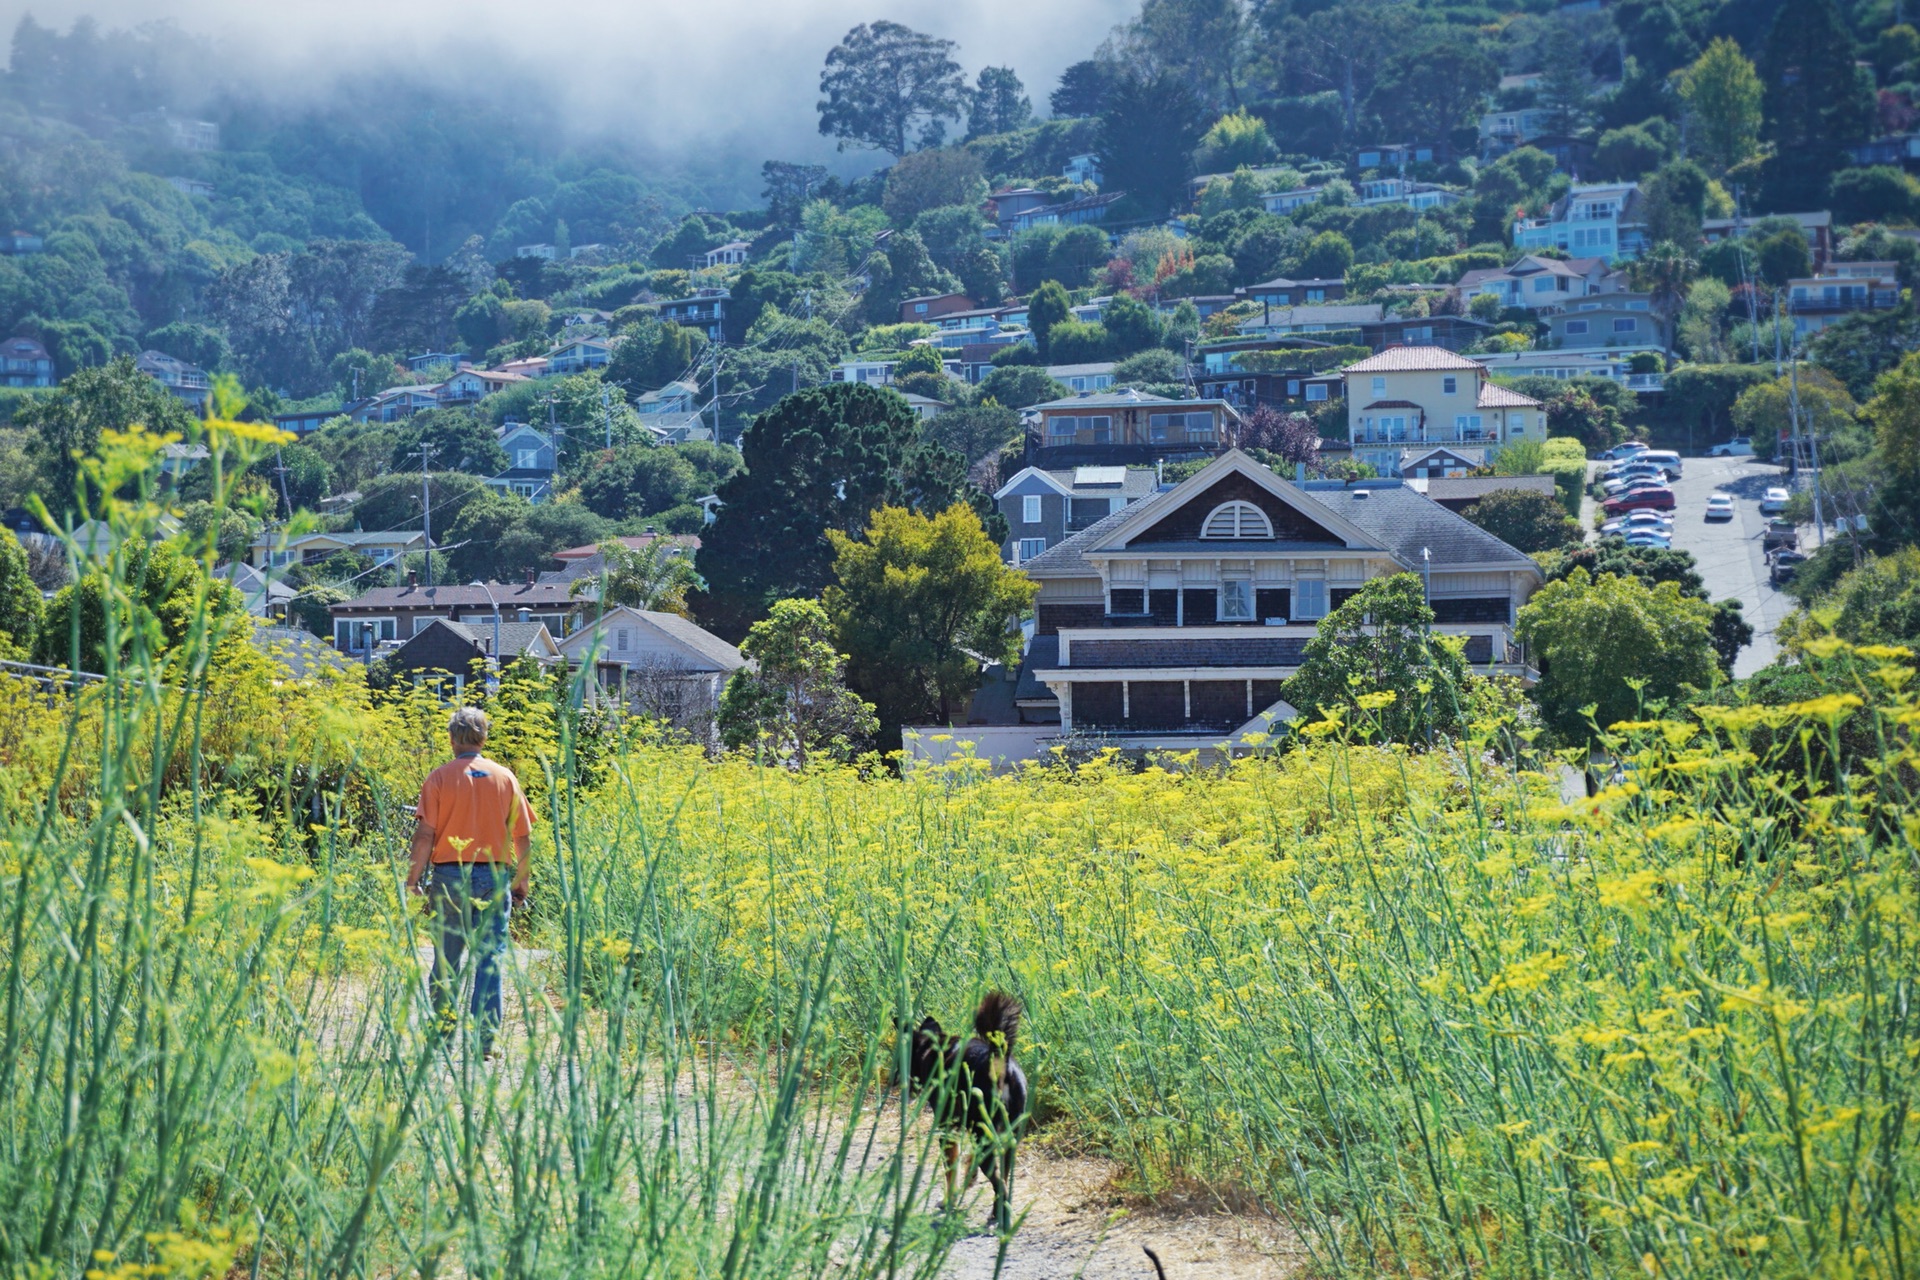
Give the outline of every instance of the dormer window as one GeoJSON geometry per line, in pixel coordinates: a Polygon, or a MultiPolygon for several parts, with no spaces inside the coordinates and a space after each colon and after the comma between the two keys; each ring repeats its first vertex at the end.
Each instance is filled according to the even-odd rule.
{"type": "Polygon", "coordinates": [[[1272,524],[1265,513],[1250,502],[1236,500],[1222,504],[1210,513],[1203,524],[1201,536],[1205,539],[1250,539],[1271,540],[1274,536],[1272,524]]]}

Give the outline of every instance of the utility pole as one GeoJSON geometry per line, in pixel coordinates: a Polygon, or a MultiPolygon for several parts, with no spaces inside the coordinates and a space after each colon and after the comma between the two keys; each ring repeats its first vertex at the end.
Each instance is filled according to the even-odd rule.
{"type": "Polygon", "coordinates": [[[283,509],[286,514],[286,518],[290,520],[293,511],[287,489],[286,478],[287,467],[285,467],[281,449],[276,445],[276,465],[274,469],[278,477],[283,501],[283,509]]]}
{"type": "Polygon", "coordinates": [[[430,443],[423,441],[417,453],[421,460],[422,501],[423,505],[423,549],[426,587],[430,588],[434,585],[431,556],[431,518],[429,469],[431,456],[436,451],[430,443]]]}
{"type": "Polygon", "coordinates": [[[720,411],[718,401],[718,385],[720,370],[720,355],[724,337],[723,333],[713,344],[712,381],[710,389],[710,407],[713,417],[713,441],[718,444],[721,440],[721,430],[720,411]]]}
{"type": "Polygon", "coordinates": [[[604,447],[608,450],[612,449],[611,436],[610,390],[604,383],[601,388],[601,394],[604,430],[605,434],[604,447]]]}

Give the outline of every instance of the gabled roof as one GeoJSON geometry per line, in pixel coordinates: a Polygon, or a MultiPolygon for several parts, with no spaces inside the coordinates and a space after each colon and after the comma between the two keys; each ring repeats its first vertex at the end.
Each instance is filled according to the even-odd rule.
{"type": "Polygon", "coordinates": [[[504,615],[522,607],[549,609],[574,607],[576,603],[565,584],[490,583],[486,588],[455,584],[430,587],[415,585],[374,588],[353,599],[330,606],[333,612],[350,611],[362,612],[379,609],[490,609],[488,588],[504,615]]]}
{"type": "Polygon", "coordinates": [[[1472,360],[1441,347],[1431,346],[1396,346],[1388,347],[1379,353],[1342,369],[1342,374],[1367,374],[1393,372],[1468,370],[1476,371],[1482,368],[1472,360]]]}
{"type": "Polygon", "coordinates": [[[1305,287],[1323,287],[1335,285],[1344,286],[1344,278],[1311,278],[1295,280],[1282,277],[1246,286],[1237,292],[1251,294],[1262,291],[1274,291],[1305,287]]]}
{"type": "MultiPolygon", "coordinates": [[[[581,656],[595,647],[600,635],[611,623],[623,618],[647,625],[714,670],[733,671],[749,664],[737,648],[689,620],[676,614],[619,606],[589,622],[560,645],[561,649],[571,657],[581,656]]],[[[605,656],[605,643],[598,644],[600,655],[605,656]]]]}
{"type": "Polygon", "coordinates": [[[1475,407],[1484,408],[1541,408],[1541,402],[1511,389],[1489,381],[1481,386],[1475,407]]]}
{"type": "Polygon", "coordinates": [[[1368,496],[1359,500],[1352,496],[1360,487],[1335,489],[1308,488],[1304,492],[1327,510],[1343,516],[1395,554],[1395,559],[1412,571],[1423,566],[1422,549],[1430,551],[1432,569],[1478,569],[1541,573],[1536,563],[1529,557],[1412,488],[1402,485],[1364,489],[1368,496]]]}

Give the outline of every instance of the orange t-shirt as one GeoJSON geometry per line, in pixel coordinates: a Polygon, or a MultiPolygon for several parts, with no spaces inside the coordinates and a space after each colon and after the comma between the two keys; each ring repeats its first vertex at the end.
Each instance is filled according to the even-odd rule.
{"type": "Polygon", "coordinates": [[[430,772],[421,793],[417,816],[434,832],[432,863],[512,862],[510,837],[530,835],[534,815],[515,775],[509,768],[480,754],[461,755],[430,772]]]}

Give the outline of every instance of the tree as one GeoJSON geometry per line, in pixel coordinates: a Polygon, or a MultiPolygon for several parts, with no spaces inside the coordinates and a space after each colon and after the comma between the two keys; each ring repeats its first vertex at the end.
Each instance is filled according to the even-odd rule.
{"type": "Polygon", "coordinates": [[[834,648],[832,623],[819,603],[808,599],[783,599],[773,603],[768,617],[751,626],[740,649],[756,665],[734,672],[722,694],[717,721],[723,744],[740,751],[763,745],[769,757],[800,769],[816,758],[848,762],[868,745],[879,724],[872,706],[845,688],[843,656],[834,648]]]}
{"type": "Polygon", "coordinates": [[[379,351],[416,352],[445,351],[457,335],[453,319],[469,295],[465,280],[446,264],[428,267],[417,264],[407,267],[400,283],[381,292],[373,305],[369,322],[368,345],[379,351]]]}
{"type": "Polygon", "coordinates": [[[1878,222],[1910,223],[1920,211],[1920,182],[1893,165],[1843,169],[1834,175],[1831,186],[1831,204],[1835,219],[1849,223],[1878,222]]]}
{"type": "Polygon", "coordinates": [[[157,434],[191,435],[195,420],[185,404],[152,379],[138,371],[131,357],[121,357],[102,367],[79,370],[60,384],[52,395],[27,401],[15,411],[14,424],[30,433],[33,440],[32,454],[42,482],[38,490],[50,511],[59,514],[72,507],[79,470],[77,458],[96,454],[103,430],[124,431],[137,424],[157,434]]]}
{"type": "Polygon", "coordinates": [[[1056,325],[1070,321],[1072,317],[1071,304],[1065,289],[1058,281],[1050,280],[1040,284],[1030,297],[1028,307],[1028,323],[1035,345],[1044,361],[1049,356],[1051,331],[1056,325]]]}
{"type": "Polygon", "coordinates": [[[602,374],[602,380],[619,387],[630,396],[660,389],[673,381],[697,374],[697,365],[707,346],[706,335],[693,328],[646,317],[625,329],[626,338],[615,347],[602,374]]]}
{"type": "Polygon", "coordinates": [[[1144,0],[1136,17],[1116,32],[1117,51],[1123,60],[1139,66],[1154,68],[1179,77],[1199,98],[1216,107],[1239,108],[1242,65],[1250,54],[1247,6],[1240,0],[1144,0]]]}
{"type": "Polygon", "coordinates": [[[1470,677],[1458,642],[1432,634],[1433,617],[1419,575],[1404,573],[1369,580],[1355,595],[1328,613],[1307,645],[1298,672],[1284,684],[1284,699],[1304,714],[1343,714],[1348,724],[1377,723],[1382,739],[1398,742],[1422,741],[1457,728],[1470,677]],[[1380,694],[1392,695],[1384,705],[1373,706],[1380,694]]]}
{"type": "Polygon", "coordinates": [[[1572,742],[1586,739],[1588,711],[1601,728],[1640,716],[1643,701],[1678,702],[1690,691],[1710,688],[1717,670],[1712,638],[1713,606],[1684,594],[1677,582],[1650,585],[1636,576],[1607,574],[1591,578],[1584,568],[1575,568],[1567,578],[1547,582],[1518,613],[1516,633],[1543,673],[1533,693],[1549,726],[1572,742]]]}
{"type": "Polygon", "coordinates": [[[1665,242],[1690,250],[1698,245],[1711,191],[1711,180],[1703,169],[1688,160],[1675,160],[1664,166],[1643,185],[1644,217],[1649,238],[1656,243],[1665,242]]]}
{"type": "Polygon", "coordinates": [[[1038,585],[1002,561],[998,547],[969,507],[959,503],[928,517],[891,505],[875,512],[863,537],[857,539],[830,529],[837,583],[824,591],[824,604],[848,659],[848,684],[874,703],[887,740],[894,739],[902,725],[932,717],[938,724],[950,724],[957,708],[964,709],[978,685],[982,659],[1010,663],[1018,659],[1020,639],[1017,618],[1031,605],[1038,585]]]}
{"type": "Polygon", "coordinates": [[[1908,546],[1884,555],[1870,555],[1860,567],[1847,572],[1840,580],[1828,601],[1837,608],[1833,624],[1835,633],[1851,643],[1920,647],[1920,548],[1908,546]]]}
{"type": "Polygon", "coordinates": [[[33,653],[39,624],[42,604],[40,592],[30,573],[27,554],[11,530],[0,529],[0,657],[25,658],[33,653]]]}
{"type": "Polygon", "coordinates": [[[1306,245],[1300,256],[1298,270],[1303,279],[1337,279],[1343,277],[1354,261],[1354,249],[1346,236],[1337,231],[1330,230],[1317,233],[1306,245]]]}
{"type": "Polygon", "coordinates": [[[1865,407],[1865,415],[1875,428],[1877,453],[1895,482],[1907,486],[1920,485],[1920,351],[1906,355],[1895,368],[1881,375],[1874,384],[1874,394],[1865,407]]]}
{"type": "Polygon", "coordinates": [[[1261,404],[1244,419],[1238,444],[1240,448],[1262,450],[1275,455],[1275,465],[1318,467],[1320,438],[1318,426],[1308,414],[1296,412],[1283,412],[1271,405],[1261,404]]]}
{"type": "Polygon", "coordinates": [[[1608,181],[1631,181],[1658,168],[1667,159],[1668,150],[1664,143],[1643,125],[1636,124],[1608,130],[1601,134],[1595,149],[1593,160],[1596,176],[1608,181]]]}
{"type": "Polygon", "coordinates": [[[1744,56],[1735,40],[1723,37],[1716,39],[1679,77],[1677,86],[1686,117],[1688,139],[1694,153],[1714,174],[1723,174],[1757,154],[1763,118],[1764,87],[1753,64],[1744,56]]]}
{"type": "MultiPolygon", "coordinates": [[[[362,496],[353,509],[354,520],[362,530],[377,531],[421,528],[422,515],[422,478],[417,469],[410,473],[385,473],[370,479],[361,489],[362,496]]],[[[436,529],[450,529],[461,508],[480,495],[494,493],[477,477],[462,472],[436,471],[427,476],[427,488],[436,529]]]]}
{"type": "Polygon", "coordinates": [[[626,520],[665,511],[703,495],[700,479],[692,463],[676,449],[639,444],[600,454],[579,485],[579,500],[590,510],[609,520],[626,520]]]}
{"type": "Polygon", "coordinates": [[[924,211],[953,206],[978,205],[987,193],[980,156],[964,147],[933,147],[902,157],[888,173],[881,206],[897,226],[905,227],[924,211]]]}
{"type": "Polygon", "coordinates": [[[1113,63],[1096,60],[1086,60],[1068,66],[1062,73],[1058,87],[1049,96],[1049,105],[1054,117],[1098,117],[1107,107],[1118,72],[1113,63]]]}
{"type": "Polygon", "coordinates": [[[1020,416],[1016,409],[1005,407],[988,397],[977,404],[950,408],[937,415],[924,429],[925,438],[971,462],[995,454],[1021,436],[1020,416]]]}
{"type": "Polygon", "coordinates": [[[494,477],[508,468],[508,459],[492,427],[461,409],[425,410],[399,424],[390,463],[394,471],[418,470],[421,465],[420,452],[424,446],[430,453],[428,467],[494,477]]]}
{"type": "Polygon", "coordinates": [[[983,67],[978,74],[976,85],[967,96],[968,122],[967,139],[1010,132],[1022,128],[1032,120],[1032,107],[1021,82],[1011,67],[983,67]]]}
{"type": "Polygon", "coordinates": [[[1242,109],[1226,114],[1217,119],[1201,139],[1199,164],[1208,172],[1233,172],[1243,167],[1258,167],[1274,159],[1276,148],[1266,122],[1242,109]]]}
{"type": "Polygon", "coordinates": [[[1670,359],[1673,353],[1675,322],[1698,264],[1683,248],[1669,241],[1656,244],[1631,266],[1635,288],[1650,294],[1649,305],[1662,322],[1664,349],[1670,359]]]}
{"type": "Polygon", "coordinates": [[[756,419],[741,440],[745,468],[718,489],[722,505],[703,537],[697,565],[711,587],[693,603],[702,624],[724,636],[740,636],[781,597],[816,594],[829,583],[833,551],[825,536],[830,528],[852,536],[865,529],[870,513],[884,504],[943,509],[959,497],[965,463],[955,456],[920,445],[918,420],[899,394],[863,384],[835,383],[790,394],[756,419]]]}
{"type": "Polygon", "coordinates": [[[966,85],[959,65],[950,57],[955,43],[920,33],[895,22],[879,21],[854,27],[827,56],[820,80],[819,133],[838,138],[841,151],[852,145],[882,150],[900,159],[919,147],[937,145],[944,136],[945,121],[960,114],[966,103],[966,85]]]}
{"type": "Polygon", "coordinates": [[[1465,518],[1516,549],[1529,555],[1581,541],[1582,532],[1578,522],[1568,516],[1558,499],[1552,495],[1517,489],[1501,489],[1489,493],[1462,512],[1465,518]]]}
{"type": "Polygon", "coordinates": [[[1481,103],[1498,88],[1499,68],[1473,33],[1442,27],[1428,29],[1436,33],[1432,39],[1408,41],[1387,58],[1378,81],[1367,102],[1368,110],[1379,117],[1392,137],[1447,137],[1466,116],[1479,113],[1481,103]]]}
{"type": "Polygon", "coordinates": [[[1752,438],[1763,457],[1771,454],[1775,442],[1791,434],[1791,408],[1797,391],[1802,431],[1810,430],[1824,442],[1855,425],[1860,409],[1842,383],[1826,370],[1808,364],[1799,369],[1796,377],[1784,376],[1750,386],[1737,397],[1730,414],[1737,431],[1752,438]]]}
{"type": "Polygon", "coordinates": [[[570,587],[573,595],[593,595],[603,608],[621,606],[687,616],[687,596],[690,591],[703,590],[706,586],[681,544],[667,537],[655,537],[636,549],[617,539],[600,542],[599,551],[604,567],[599,573],[578,578],[570,587]]]}
{"type": "Polygon", "coordinates": [[[131,649],[136,633],[145,632],[152,653],[163,653],[182,644],[203,612],[202,591],[209,636],[217,638],[226,624],[245,618],[245,601],[227,582],[206,579],[198,563],[176,543],[131,539],[120,547],[117,571],[100,564],[87,569],[78,581],[61,588],[45,605],[35,647],[35,660],[45,665],[69,666],[74,670],[104,672],[109,661],[107,619],[109,601],[115,611],[115,628],[122,657],[131,649]],[[78,649],[73,648],[77,613],[78,649]],[[117,581],[110,581],[109,572],[117,573],[117,581]]]}
{"type": "Polygon", "coordinates": [[[198,556],[204,548],[210,548],[219,562],[245,561],[264,523],[248,511],[228,506],[217,507],[211,502],[202,500],[186,504],[180,509],[181,536],[192,554],[198,556]]]}
{"type": "Polygon", "coordinates": [[[1546,43],[1543,75],[1538,94],[1539,105],[1548,112],[1547,123],[1549,132],[1565,136],[1579,135],[1589,122],[1593,94],[1592,77],[1577,34],[1569,21],[1563,21],[1554,28],[1546,43]]]}
{"type": "Polygon", "coordinates": [[[983,377],[977,389],[980,402],[992,401],[1014,411],[1065,397],[1070,394],[1069,388],[1046,373],[1044,368],[1032,366],[1006,366],[994,369],[983,377]]]}
{"type": "Polygon", "coordinates": [[[1049,359],[1056,364],[1074,364],[1100,362],[1112,359],[1114,355],[1112,338],[1102,323],[1068,320],[1056,324],[1049,332],[1049,359]]]}
{"type": "Polygon", "coordinates": [[[1149,77],[1125,71],[1114,83],[1101,116],[1100,153],[1106,188],[1131,195],[1149,217],[1159,218],[1183,203],[1191,170],[1191,155],[1201,132],[1200,105],[1187,85],[1170,71],[1149,77]]]}
{"type": "Polygon", "coordinates": [[[1158,346],[1163,338],[1160,323],[1147,305],[1136,298],[1121,294],[1107,304],[1101,321],[1116,356],[1125,356],[1158,346]]]}
{"type": "Polygon", "coordinates": [[[767,202],[770,220],[775,226],[797,227],[801,212],[830,177],[825,166],[770,160],[762,164],[763,196],[767,202]]]}
{"type": "Polygon", "coordinates": [[[1866,140],[1875,116],[1871,80],[1856,65],[1852,40],[1834,0],[1798,0],[1780,5],[1761,51],[1758,68],[1763,87],[1763,134],[1775,149],[1767,168],[1767,199],[1778,209],[1820,207],[1829,175],[1843,163],[1848,148],[1866,140]]]}

